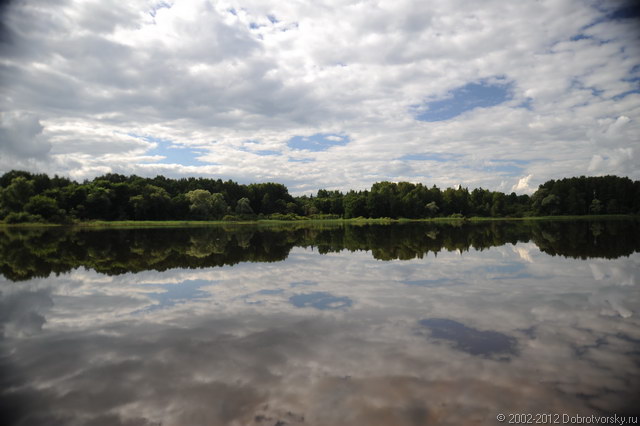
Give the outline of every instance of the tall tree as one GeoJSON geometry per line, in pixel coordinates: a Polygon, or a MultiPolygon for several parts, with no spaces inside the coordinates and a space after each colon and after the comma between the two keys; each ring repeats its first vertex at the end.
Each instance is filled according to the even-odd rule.
{"type": "Polygon", "coordinates": [[[19,176],[14,178],[11,182],[0,194],[0,199],[2,203],[2,207],[8,211],[16,212],[21,211],[29,199],[34,193],[34,186],[33,181],[29,180],[22,176],[19,176]]]}

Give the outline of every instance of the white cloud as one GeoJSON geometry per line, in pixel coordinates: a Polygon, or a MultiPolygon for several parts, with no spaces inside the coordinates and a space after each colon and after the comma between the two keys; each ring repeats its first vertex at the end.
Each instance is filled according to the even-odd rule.
{"type": "Polygon", "coordinates": [[[52,146],[48,139],[42,134],[43,130],[43,126],[36,115],[22,112],[4,113],[0,112],[0,154],[0,168],[4,169],[18,166],[29,167],[29,165],[45,160],[48,156],[52,146]]]}
{"type": "Polygon", "coordinates": [[[517,184],[514,185],[511,189],[512,192],[527,193],[531,193],[536,189],[531,187],[530,188],[529,182],[533,176],[534,175],[530,174],[518,180],[517,184]]]}
{"type": "MultiPolygon", "coordinates": [[[[38,138],[51,143],[52,163],[30,161],[19,164],[35,170],[90,177],[108,170],[142,174],[157,173],[212,175],[244,181],[278,180],[289,184],[294,192],[328,188],[363,188],[380,179],[421,181],[428,184],[520,188],[521,176],[533,175],[523,193],[548,179],[591,173],[611,173],[640,178],[634,151],[640,132],[640,95],[636,94],[640,51],[639,34],[630,21],[603,19],[616,8],[576,1],[555,3],[521,2],[506,5],[497,1],[477,5],[454,1],[346,2],[206,1],[155,2],[139,0],[105,8],[101,2],[60,0],[56,5],[41,0],[11,5],[3,16],[13,44],[2,50],[0,73],[0,109],[9,115],[28,110],[45,126],[38,138]],[[443,99],[452,90],[471,82],[500,77],[511,83],[512,99],[496,107],[472,110],[449,121],[428,123],[415,120],[411,108],[427,99],[443,99]],[[152,146],[127,134],[145,135],[204,150],[208,164],[149,164],[152,146]],[[318,133],[349,136],[350,143],[321,152],[305,153],[311,164],[286,161],[300,155],[286,146],[290,137],[318,133]],[[422,152],[458,155],[450,161],[389,162],[404,155],[422,152]],[[521,160],[521,174],[476,166],[497,160],[521,160]],[[269,156],[250,155],[240,149],[249,140],[259,143],[252,151],[275,150],[282,154],[269,156]]],[[[42,158],[46,143],[32,142],[37,154],[42,158]]],[[[14,167],[13,162],[2,162],[1,171],[14,167]]],[[[11,150],[2,143],[3,158],[11,150]]]]}
{"type": "Polygon", "coordinates": [[[632,174],[640,162],[640,156],[638,151],[631,147],[626,148],[617,148],[605,154],[597,154],[593,155],[589,163],[588,171],[600,175],[607,174],[612,169],[624,171],[624,174],[632,174]]]}
{"type": "Polygon", "coordinates": [[[21,113],[0,114],[0,142],[3,148],[14,155],[22,157],[40,157],[47,154],[50,149],[50,144],[40,138],[43,128],[38,118],[31,114],[21,113]]]}

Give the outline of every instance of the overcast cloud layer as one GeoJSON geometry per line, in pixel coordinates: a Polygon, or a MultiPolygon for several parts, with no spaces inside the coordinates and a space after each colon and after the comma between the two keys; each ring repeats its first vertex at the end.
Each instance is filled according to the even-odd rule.
{"type": "Polygon", "coordinates": [[[289,2],[262,0],[218,1],[197,0],[112,2],[68,0],[23,0],[0,7],[0,173],[16,168],[67,175],[80,180],[108,172],[145,175],[206,176],[249,182],[275,181],[285,183],[294,194],[314,192],[318,189],[363,189],[380,180],[404,180],[442,186],[462,185],[526,193],[548,179],[581,175],[618,174],[640,180],[640,89],[640,36],[636,11],[622,1],[361,1],[289,2]]]}

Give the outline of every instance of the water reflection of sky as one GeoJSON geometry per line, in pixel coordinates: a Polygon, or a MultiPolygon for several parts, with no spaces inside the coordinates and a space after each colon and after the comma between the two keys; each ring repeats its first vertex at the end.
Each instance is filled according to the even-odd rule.
{"type": "Polygon", "coordinates": [[[327,292],[311,292],[313,293],[297,294],[291,296],[289,300],[294,306],[299,308],[310,307],[322,310],[345,309],[351,307],[353,302],[349,297],[336,296],[327,292]]]}
{"type": "Polygon", "coordinates": [[[639,389],[640,297],[637,286],[640,275],[640,254],[613,260],[593,259],[585,261],[546,256],[531,243],[460,253],[451,252],[405,261],[378,262],[367,252],[320,254],[309,249],[294,248],[286,261],[277,263],[245,263],[217,268],[152,271],[108,277],[82,268],[61,276],[0,285],[0,390],[0,407],[8,424],[165,424],[342,424],[494,424],[497,412],[620,413],[631,410],[639,389]]]}
{"type": "Polygon", "coordinates": [[[430,332],[431,338],[444,340],[454,343],[453,347],[457,349],[468,353],[474,355],[488,356],[497,354],[506,355],[515,355],[517,348],[517,339],[508,335],[499,332],[478,330],[456,321],[444,318],[429,318],[418,321],[420,325],[426,327],[430,332]]]}
{"type": "Polygon", "coordinates": [[[151,285],[159,290],[159,291],[148,293],[147,294],[150,298],[155,299],[157,303],[147,307],[146,310],[164,309],[173,306],[177,303],[185,303],[192,300],[204,297],[209,294],[200,288],[213,283],[209,281],[195,279],[197,280],[186,280],[178,284],[167,284],[161,285],[155,284],[151,285]]]}

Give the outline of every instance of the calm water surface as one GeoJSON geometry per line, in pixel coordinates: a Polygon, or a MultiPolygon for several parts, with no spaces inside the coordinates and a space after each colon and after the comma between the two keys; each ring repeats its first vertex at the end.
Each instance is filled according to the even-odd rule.
{"type": "Polygon", "coordinates": [[[85,231],[0,229],[0,423],[10,425],[348,425],[497,424],[497,413],[598,414],[638,415],[640,387],[640,227],[637,221],[401,225],[342,227],[253,228],[247,227],[85,231]]]}

